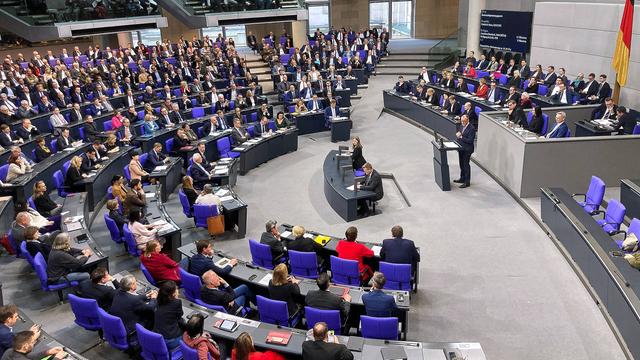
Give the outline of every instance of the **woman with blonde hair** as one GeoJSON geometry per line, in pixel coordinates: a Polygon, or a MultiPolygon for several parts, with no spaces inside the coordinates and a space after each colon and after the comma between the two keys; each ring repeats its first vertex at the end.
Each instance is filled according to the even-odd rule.
{"type": "Polygon", "coordinates": [[[87,177],[87,175],[82,173],[81,170],[82,158],[79,156],[75,156],[70,160],[70,165],[67,171],[65,178],[65,185],[68,189],[69,192],[80,192],[84,191],[84,187],[76,185],[77,182],[87,177]]]}
{"type": "Polygon", "coordinates": [[[105,148],[106,148],[108,153],[114,153],[119,151],[119,147],[117,144],[117,138],[115,134],[109,134],[104,144],[105,148]]]}
{"type": "Polygon", "coordinates": [[[294,298],[300,295],[299,283],[300,281],[289,275],[286,265],[281,263],[274,267],[273,276],[269,283],[268,288],[271,299],[286,302],[290,318],[292,316],[300,309],[294,298]]]}
{"type": "Polygon", "coordinates": [[[59,215],[62,211],[62,205],[56,203],[52,200],[47,192],[47,188],[44,181],[40,180],[35,183],[33,187],[33,193],[32,198],[35,205],[36,209],[39,213],[45,217],[49,217],[59,215]]]}
{"type": "Polygon", "coordinates": [[[146,243],[144,252],[140,258],[141,263],[143,264],[156,282],[173,281],[180,285],[179,264],[171,259],[168,255],[161,253],[162,245],[156,240],[151,240],[146,243]]]}

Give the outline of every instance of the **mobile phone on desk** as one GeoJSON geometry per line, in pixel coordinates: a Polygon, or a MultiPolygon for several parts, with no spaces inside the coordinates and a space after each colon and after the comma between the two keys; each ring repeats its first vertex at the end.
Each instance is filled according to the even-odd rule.
{"type": "Polygon", "coordinates": [[[80,243],[84,243],[88,241],[88,236],[85,234],[81,234],[76,237],[76,242],[80,244],[80,243]]]}

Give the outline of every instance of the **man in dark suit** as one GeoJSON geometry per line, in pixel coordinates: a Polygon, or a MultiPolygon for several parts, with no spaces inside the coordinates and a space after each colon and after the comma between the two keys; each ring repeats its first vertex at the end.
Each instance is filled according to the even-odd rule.
{"type": "Polygon", "coordinates": [[[629,135],[633,134],[633,131],[637,123],[637,121],[632,114],[628,113],[627,112],[625,107],[621,106],[617,108],[617,127],[620,129],[619,132],[620,135],[629,135]]]}
{"type": "Polygon", "coordinates": [[[404,81],[404,77],[403,76],[399,76],[398,79],[398,81],[394,87],[395,91],[404,94],[408,94],[410,91],[410,85],[404,81]]]}
{"type": "Polygon", "coordinates": [[[162,143],[154,143],[153,148],[149,151],[148,155],[147,160],[144,167],[146,172],[152,172],[155,167],[164,165],[166,159],[167,159],[166,155],[162,153],[162,143]]]}
{"type": "Polygon", "coordinates": [[[573,104],[573,92],[570,88],[566,88],[566,84],[564,82],[560,82],[558,85],[558,89],[557,93],[551,96],[550,99],[560,104],[565,104],[569,105],[573,104]]]}
{"type": "Polygon", "coordinates": [[[509,91],[507,95],[503,100],[501,105],[507,104],[510,100],[513,100],[517,102],[515,103],[519,103],[520,99],[520,95],[516,90],[515,86],[511,86],[510,88],[509,86],[509,91]]]}
{"type": "Polygon", "coordinates": [[[237,119],[234,119],[234,127],[231,135],[235,145],[239,145],[251,138],[250,134],[247,131],[247,130],[242,127],[240,119],[235,118],[237,119]]]}
{"type": "Polygon", "coordinates": [[[382,290],[386,282],[386,279],[383,273],[379,272],[375,272],[372,278],[372,286],[371,291],[362,295],[362,300],[365,307],[366,314],[367,316],[382,317],[389,317],[396,316],[397,308],[394,297],[391,295],[384,293],[382,290]]]}
{"type": "Polygon", "coordinates": [[[274,263],[286,255],[286,248],[283,242],[277,226],[277,222],[274,220],[268,220],[265,225],[265,232],[263,232],[261,236],[260,243],[268,245],[271,249],[272,256],[274,263]]]}
{"type": "Polygon", "coordinates": [[[123,124],[118,130],[119,138],[121,141],[128,144],[132,142],[132,141],[137,135],[136,129],[132,126],[130,125],[130,121],[128,118],[124,118],[122,122],[123,124]]]}
{"type": "Polygon", "coordinates": [[[256,137],[264,136],[262,135],[264,134],[268,134],[270,130],[269,126],[269,122],[268,117],[264,116],[260,119],[259,123],[254,126],[254,132],[256,137]]]}
{"type": "Polygon", "coordinates": [[[606,119],[610,120],[615,121],[617,117],[617,106],[611,98],[607,97],[602,104],[600,104],[597,108],[592,111],[591,115],[591,119],[606,119]]]}
{"type": "Polygon", "coordinates": [[[383,198],[383,190],[382,179],[378,172],[374,169],[370,163],[365,163],[362,168],[365,173],[365,177],[363,181],[358,185],[358,189],[362,191],[372,191],[376,194],[370,198],[366,199],[358,199],[358,205],[359,211],[364,213],[365,217],[368,215],[369,211],[368,201],[377,201],[383,198]]]}
{"type": "Polygon", "coordinates": [[[318,275],[316,282],[319,289],[309,291],[305,297],[305,304],[316,309],[325,310],[340,310],[342,322],[346,324],[350,309],[351,296],[347,293],[342,296],[337,295],[329,291],[330,281],[329,275],[325,272],[318,275]]]}
{"type": "Polygon", "coordinates": [[[92,115],[87,115],[85,119],[85,123],[83,126],[84,135],[87,142],[92,142],[97,138],[100,133],[96,126],[92,115]]]}
{"type": "Polygon", "coordinates": [[[66,128],[66,127],[61,129],[61,133],[59,137],[57,139],[57,150],[59,151],[67,148],[72,146],[72,144],[75,140],[70,136],[70,132],[69,128],[66,128]]]}
{"type": "Polygon", "coordinates": [[[521,108],[517,106],[517,104],[513,99],[507,103],[509,109],[508,112],[508,120],[512,122],[517,125],[527,128],[528,123],[524,112],[521,108]]]}
{"type": "MultiPolygon", "coordinates": [[[[19,313],[16,305],[11,304],[0,307],[0,356],[5,353],[5,351],[12,348],[15,336],[13,329],[19,318],[19,313]]],[[[33,324],[29,330],[34,333],[35,338],[39,337],[40,333],[40,325],[33,324]]],[[[17,357],[12,357],[9,359],[20,359],[17,357]]],[[[24,359],[28,359],[25,355],[24,359]]]]}
{"type": "Polygon", "coordinates": [[[328,107],[324,110],[325,118],[325,127],[329,127],[330,120],[333,118],[339,117],[343,116],[339,108],[335,99],[330,100],[330,106],[328,107]]]}
{"type": "Polygon", "coordinates": [[[76,103],[72,104],[72,108],[69,113],[69,121],[70,123],[74,123],[79,122],[83,120],[83,117],[80,108],[80,104],[76,103]]]}
{"type": "Polygon", "coordinates": [[[214,254],[213,245],[209,239],[204,239],[196,241],[196,248],[197,252],[189,261],[189,272],[200,277],[207,271],[212,270],[221,277],[230,273],[232,269],[237,263],[237,259],[230,259],[228,263],[223,267],[218,267],[214,262],[212,258],[214,254]]]}
{"type": "Polygon", "coordinates": [[[384,240],[380,252],[380,258],[386,262],[401,264],[412,264],[413,269],[415,270],[417,264],[420,260],[420,254],[417,250],[413,241],[408,239],[403,239],[403,228],[398,225],[392,226],[391,233],[393,238],[384,240]]]}
{"type": "Polygon", "coordinates": [[[206,156],[206,142],[200,140],[197,144],[195,153],[193,154],[199,154],[202,159],[202,164],[201,164],[206,170],[211,171],[216,164],[216,162],[214,161],[209,161],[206,156]]]}
{"type": "Polygon", "coordinates": [[[177,124],[184,122],[184,118],[182,116],[180,112],[179,105],[175,103],[172,103],[172,109],[169,113],[169,117],[172,123],[177,124]]]}
{"type": "Polygon", "coordinates": [[[555,84],[556,83],[557,75],[555,72],[555,67],[550,65],[547,69],[547,73],[544,78],[543,81],[544,85],[548,87],[549,88],[555,84]]]}
{"type": "Polygon", "coordinates": [[[83,155],[81,155],[82,160],[81,167],[81,172],[84,173],[88,173],[91,171],[98,169],[100,166],[98,163],[96,155],[96,151],[94,148],[90,147],[83,155]]]}
{"type": "Polygon", "coordinates": [[[474,110],[473,105],[469,102],[464,103],[464,107],[463,111],[461,115],[466,115],[468,118],[470,122],[474,127],[474,129],[476,129],[478,124],[478,117],[474,110]]]}
{"type": "Polygon", "coordinates": [[[8,125],[4,124],[0,125],[0,145],[4,147],[8,147],[18,143],[18,142],[22,142],[22,140],[16,136],[8,125]]]}
{"type": "Polygon", "coordinates": [[[102,267],[98,267],[91,272],[91,281],[85,281],[80,283],[80,292],[82,297],[97,300],[98,306],[108,312],[113,302],[113,299],[119,287],[119,282],[111,277],[111,276],[106,269],[102,267]],[[113,285],[113,287],[109,285],[110,281],[113,285]]]}
{"type": "Polygon", "coordinates": [[[556,113],[556,118],[555,116],[556,124],[554,127],[546,136],[548,138],[563,138],[568,135],[569,129],[566,123],[565,124],[566,113],[562,111],[556,113]]]}
{"type": "Polygon", "coordinates": [[[306,360],[351,360],[354,358],[352,353],[347,348],[345,345],[339,343],[337,337],[333,336],[332,337],[333,342],[329,342],[327,324],[323,322],[319,322],[313,325],[313,341],[308,340],[302,343],[302,357],[306,360]]]}
{"type": "Polygon", "coordinates": [[[125,275],[120,282],[120,287],[114,296],[110,311],[112,315],[119,317],[122,321],[128,333],[135,331],[135,324],[139,323],[148,327],[152,322],[155,310],[155,300],[157,296],[157,291],[153,290],[143,294],[137,294],[137,281],[133,275],[125,275]]]}
{"type": "Polygon", "coordinates": [[[16,134],[21,138],[26,141],[31,139],[34,138],[40,134],[40,133],[36,127],[32,125],[30,119],[23,119],[22,121],[22,125],[16,130],[16,134]]]}
{"type": "Polygon", "coordinates": [[[450,95],[445,102],[442,112],[445,114],[453,115],[457,115],[460,113],[461,109],[461,104],[457,101],[455,95],[450,95]]]}
{"type": "Polygon", "coordinates": [[[471,156],[474,151],[475,127],[470,123],[469,118],[466,114],[463,114],[460,119],[461,121],[460,130],[456,133],[457,141],[461,148],[458,150],[460,167],[461,171],[460,178],[453,181],[456,183],[461,183],[460,188],[465,188],[470,186],[470,160],[471,156]]]}
{"type": "MultiPolygon", "coordinates": [[[[217,115],[213,115],[210,117],[210,121],[205,123],[202,127],[202,136],[205,137],[212,134],[213,133],[220,130],[223,130],[223,127],[217,115]]],[[[228,126],[224,128],[228,128],[228,126]]]]}
{"type": "Polygon", "coordinates": [[[600,74],[599,81],[596,94],[589,97],[590,103],[594,104],[603,102],[605,98],[609,97],[611,93],[611,89],[610,85],[606,82],[607,76],[606,74],[600,74]]]}
{"type": "Polygon", "coordinates": [[[518,69],[522,78],[525,79],[529,78],[530,73],[530,69],[527,63],[524,59],[520,61],[520,66],[518,69]]]}
{"type": "Polygon", "coordinates": [[[197,189],[202,189],[205,184],[211,183],[213,176],[210,172],[205,166],[204,160],[200,154],[194,154],[192,158],[193,162],[191,169],[191,176],[193,180],[194,187],[197,189]]]}

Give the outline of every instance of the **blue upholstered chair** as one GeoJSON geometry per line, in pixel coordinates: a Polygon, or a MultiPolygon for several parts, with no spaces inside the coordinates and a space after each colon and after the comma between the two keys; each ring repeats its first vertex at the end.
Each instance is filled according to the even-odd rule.
{"type": "Polygon", "coordinates": [[[76,281],[67,282],[59,284],[49,284],[48,280],[47,269],[47,265],[42,254],[38,253],[34,258],[34,268],[37,275],[40,281],[42,290],[48,292],[57,292],[60,302],[64,301],[63,300],[63,294],[62,290],[70,287],[74,287],[78,285],[78,282],[76,281]]]}
{"type": "Polygon", "coordinates": [[[190,218],[194,217],[193,216],[190,204],[186,195],[182,189],[180,189],[178,193],[183,213],[186,217],[190,218]]]}
{"type": "Polygon", "coordinates": [[[136,330],[138,341],[142,350],[141,355],[144,360],[158,360],[162,359],[173,360],[178,360],[182,359],[182,354],[179,347],[175,348],[171,353],[167,348],[166,344],[162,335],[146,329],[141,324],[136,324],[136,330]]]}
{"type": "Polygon", "coordinates": [[[135,337],[129,337],[122,321],[120,318],[107,313],[107,312],[100,308],[98,308],[98,315],[103,332],[103,339],[112,347],[122,351],[128,350],[137,344],[135,337]]]}
{"type": "Polygon", "coordinates": [[[74,314],[75,318],[74,322],[78,325],[86,330],[93,331],[101,331],[102,329],[98,313],[98,302],[94,299],[87,299],[79,297],[73,294],[69,294],[68,297],[71,309],[74,314]]]}
{"type": "MultiPolygon", "coordinates": [[[[274,264],[271,249],[268,245],[260,243],[253,239],[249,239],[249,245],[252,258],[252,264],[269,269],[274,269],[274,264]]],[[[276,262],[283,262],[284,256],[276,262]]]]}
{"type": "Polygon", "coordinates": [[[236,158],[240,157],[240,153],[231,151],[231,145],[230,140],[228,136],[216,140],[216,146],[220,157],[223,158],[236,158]]]}
{"type": "Polygon", "coordinates": [[[183,293],[186,299],[194,303],[197,299],[200,299],[200,288],[203,286],[199,277],[188,272],[181,268],[180,269],[180,277],[183,288],[183,293]]]}
{"type": "Polygon", "coordinates": [[[141,251],[137,248],[137,244],[134,236],[129,229],[128,224],[125,223],[123,227],[124,238],[127,248],[128,253],[133,256],[138,257],[141,255],[141,251]]]}
{"type": "MultiPolygon", "coordinates": [[[[630,234],[634,234],[639,240],[640,238],[640,219],[634,218],[633,218],[629,225],[628,229],[625,233],[625,235],[624,239],[630,234]]],[[[622,249],[622,247],[624,240],[614,240],[620,249],[622,249]]]]}
{"type": "Polygon", "coordinates": [[[318,277],[318,270],[317,257],[315,252],[304,252],[289,250],[288,252],[290,268],[291,268],[291,274],[294,275],[314,279],[318,277]]]}
{"type": "Polygon", "coordinates": [[[386,279],[386,288],[396,290],[401,290],[412,291],[412,264],[399,264],[384,262],[380,262],[379,267],[379,271],[385,275],[386,279]]]}
{"type": "Polygon", "coordinates": [[[196,227],[207,228],[207,218],[212,217],[219,215],[218,209],[217,205],[208,205],[194,204],[193,209],[193,214],[195,219],[195,223],[196,227]]]}
{"type": "Polygon", "coordinates": [[[301,319],[300,311],[298,311],[294,314],[289,314],[287,304],[285,301],[274,300],[258,295],[256,297],[258,310],[260,317],[260,321],[276,325],[291,327],[295,327],[301,319]]]}
{"type": "Polygon", "coordinates": [[[599,177],[593,176],[592,177],[586,194],[573,194],[572,197],[580,196],[584,196],[584,201],[578,202],[579,205],[582,206],[585,211],[590,214],[595,214],[599,209],[602,203],[603,198],[605,193],[606,187],[605,183],[599,177]]]}
{"type": "Polygon", "coordinates": [[[608,235],[614,235],[620,231],[620,226],[624,219],[625,214],[626,210],[625,206],[617,200],[611,199],[607,206],[606,211],[597,210],[594,214],[604,214],[604,218],[596,221],[608,235]]]}
{"type": "Polygon", "coordinates": [[[155,280],[148,270],[141,261],[140,264],[140,269],[148,282],[153,285],[156,286],[157,286],[157,284],[155,280]]]}
{"type": "Polygon", "coordinates": [[[325,322],[329,330],[333,330],[336,335],[341,335],[342,320],[341,322],[340,310],[322,310],[307,306],[305,308],[305,315],[307,323],[307,328],[310,329],[318,322],[325,322]]]}
{"type": "Polygon", "coordinates": [[[331,255],[330,259],[332,278],[333,282],[340,284],[354,286],[360,286],[360,275],[358,267],[358,262],[354,260],[341,259],[341,258],[331,255]]]}
{"type": "Polygon", "coordinates": [[[384,317],[386,318],[372,317],[364,315],[360,317],[360,330],[363,338],[367,338],[387,340],[398,340],[398,317],[384,317]]]}
{"type": "Polygon", "coordinates": [[[120,244],[124,242],[124,239],[115,221],[110,217],[108,213],[104,213],[103,216],[106,225],[109,231],[111,238],[115,243],[120,244]]]}

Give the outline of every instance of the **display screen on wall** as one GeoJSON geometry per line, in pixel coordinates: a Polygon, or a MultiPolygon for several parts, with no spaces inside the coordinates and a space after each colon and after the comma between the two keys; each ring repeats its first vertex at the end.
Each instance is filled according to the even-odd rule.
{"type": "Polygon", "coordinates": [[[529,53],[531,34],[533,12],[482,10],[481,14],[480,35],[480,46],[499,50],[525,53],[529,53]]]}

